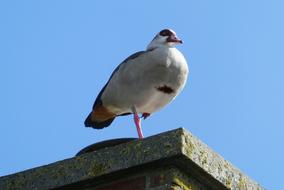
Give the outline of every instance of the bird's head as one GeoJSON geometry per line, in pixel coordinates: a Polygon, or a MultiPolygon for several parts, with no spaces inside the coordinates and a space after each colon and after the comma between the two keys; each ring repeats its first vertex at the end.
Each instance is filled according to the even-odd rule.
{"type": "Polygon", "coordinates": [[[162,30],[158,33],[147,47],[147,50],[152,50],[156,48],[166,46],[170,47],[174,47],[177,44],[181,44],[182,42],[176,35],[176,34],[173,30],[169,29],[165,29],[163,30],[162,30]]]}

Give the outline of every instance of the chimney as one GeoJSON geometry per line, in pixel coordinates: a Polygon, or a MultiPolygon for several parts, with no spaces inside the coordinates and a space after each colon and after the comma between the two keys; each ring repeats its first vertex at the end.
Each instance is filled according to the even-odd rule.
{"type": "Polygon", "coordinates": [[[85,149],[77,156],[71,158],[6,176],[0,177],[0,189],[3,190],[106,190],[207,190],[211,189],[216,190],[264,190],[261,186],[243,173],[187,131],[184,129],[180,128],[175,130],[163,133],[140,140],[136,140],[127,139],[128,143],[121,140],[109,141],[105,147],[101,144],[95,146],[95,150],[91,151],[93,147],[85,149]]]}

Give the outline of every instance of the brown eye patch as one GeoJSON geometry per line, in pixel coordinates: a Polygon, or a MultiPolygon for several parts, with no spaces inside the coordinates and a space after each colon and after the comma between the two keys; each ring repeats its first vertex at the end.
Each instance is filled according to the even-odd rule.
{"type": "Polygon", "coordinates": [[[169,30],[169,29],[165,29],[159,32],[161,33],[158,33],[162,36],[171,36],[173,34],[172,31],[169,30]]]}

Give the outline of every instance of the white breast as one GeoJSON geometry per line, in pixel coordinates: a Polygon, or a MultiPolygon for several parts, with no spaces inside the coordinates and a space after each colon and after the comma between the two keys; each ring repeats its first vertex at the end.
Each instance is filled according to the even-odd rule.
{"type": "Polygon", "coordinates": [[[137,110],[142,113],[152,113],[160,109],[166,105],[176,97],[184,87],[187,78],[188,72],[188,67],[185,59],[183,55],[175,48],[164,48],[166,49],[158,48],[157,52],[153,52],[153,63],[156,63],[156,67],[155,67],[150,71],[156,74],[152,75],[150,74],[148,79],[146,79],[148,84],[152,84],[150,89],[147,92],[146,97],[149,97],[143,102],[138,102],[141,104],[137,104],[137,110]],[[173,93],[166,93],[158,90],[157,88],[162,87],[166,87],[173,89],[173,93]]]}

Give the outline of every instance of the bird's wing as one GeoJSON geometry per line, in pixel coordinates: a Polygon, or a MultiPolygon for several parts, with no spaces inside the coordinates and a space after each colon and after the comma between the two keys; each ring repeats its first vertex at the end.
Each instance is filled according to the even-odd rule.
{"type": "MultiPolygon", "coordinates": [[[[117,115],[113,113],[105,107],[104,107],[102,99],[102,96],[109,83],[112,79],[115,74],[120,70],[121,66],[125,64],[130,60],[132,60],[147,52],[148,51],[141,51],[133,54],[127,58],[120,64],[118,65],[111,75],[109,79],[98,95],[93,105],[93,109],[91,113],[88,116],[85,121],[85,126],[88,127],[92,127],[98,129],[100,129],[109,126],[117,115]]],[[[131,113],[129,113],[123,113],[120,115],[127,115],[131,113]]]]}
{"type": "Polygon", "coordinates": [[[131,55],[125,59],[122,63],[118,65],[114,71],[112,73],[109,79],[98,95],[93,105],[93,109],[97,106],[102,105],[102,102],[101,97],[110,80],[111,80],[115,73],[117,73],[122,65],[127,63],[130,60],[132,60],[147,52],[148,51],[141,51],[137,52],[131,55]]]}

